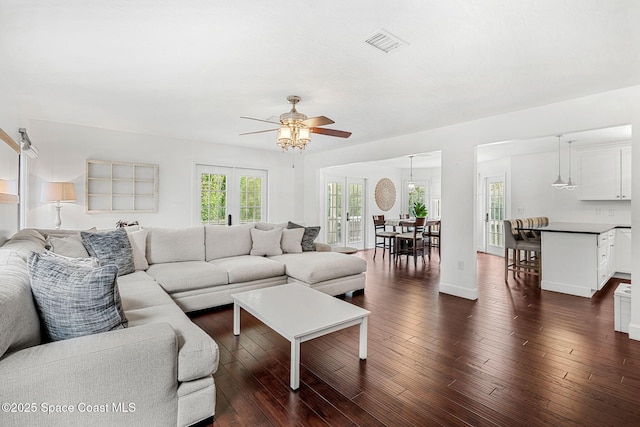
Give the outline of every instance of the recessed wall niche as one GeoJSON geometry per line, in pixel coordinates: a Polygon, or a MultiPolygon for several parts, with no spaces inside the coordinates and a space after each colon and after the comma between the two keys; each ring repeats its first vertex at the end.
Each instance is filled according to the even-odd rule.
{"type": "Polygon", "coordinates": [[[158,164],[135,163],[98,160],[87,160],[86,169],[86,213],[140,212],[158,212],[158,164]]]}

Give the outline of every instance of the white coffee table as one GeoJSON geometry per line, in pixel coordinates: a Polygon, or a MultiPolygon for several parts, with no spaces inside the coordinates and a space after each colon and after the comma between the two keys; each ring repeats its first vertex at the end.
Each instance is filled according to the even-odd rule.
{"type": "Polygon", "coordinates": [[[331,296],[298,284],[286,284],[267,288],[239,293],[231,295],[234,301],[234,335],[240,335],[240,308],[244,309],[279,334],[291,342],[290,381],[290,387],[295,390],[299,388],[300,343],[345,328],[360,324],[359,355],[360,359],[367,359],[367,322],[369,311],[331,296]]]}

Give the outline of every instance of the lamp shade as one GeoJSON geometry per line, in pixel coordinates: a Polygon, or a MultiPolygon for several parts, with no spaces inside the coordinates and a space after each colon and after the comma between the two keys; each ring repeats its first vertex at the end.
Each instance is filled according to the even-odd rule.
{"type": "Polygon", "coordinates": [[[17,194],[16,181],[12,181],[1,179],[0,180],[0,194],[9,194],[13,195],[17,194]]]}
{"type": "Polygon", "coordinates": [[[74,184],[71,182],[47,182],[42,184],[41,195],[41,201],[46,202],[67,202],[76,201],[76,196],[74,184]]]}

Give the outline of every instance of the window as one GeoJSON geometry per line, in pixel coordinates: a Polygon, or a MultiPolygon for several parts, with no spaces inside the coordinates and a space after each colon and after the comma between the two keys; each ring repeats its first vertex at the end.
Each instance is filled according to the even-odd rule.
{"type": "Polygon", "coordinates": [[[263,194],[262,178],[254,176],[240,176],[240,223],[244,223],[257,222],[262,220],[262,192],[263,194]]]}
{"type": "Polygon", "coordinates": [[[259,170],[197,165],[196,170],[196,197],[199,202],[198,215],[196,221],[201,224],[226,225],[229,221],[233,224],[239,224],[250,223],[264,220],[267,205],[266,192],[267,171],[259,170]]]}
{"type": "Polygon", "coordinates": [[[414,192],[409,192],[408,197],[408,205],[407,212],[411,215],[413,215],[413,209],[414,203],[419,202],[426,204],[425,198],[426,190],[426,186],[416,185],[414,192]]]}
{"type": "Polygon", "coordinates": [[[224,225],[227,221],[227,176],[225,175],[210,173],[201,173],[200,178],[201,197],[200,212],[200,224],[209,224],[224,225]]]}

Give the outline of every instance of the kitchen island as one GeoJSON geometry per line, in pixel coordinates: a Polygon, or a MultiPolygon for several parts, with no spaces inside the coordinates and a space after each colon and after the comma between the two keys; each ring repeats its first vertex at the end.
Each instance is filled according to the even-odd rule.
{"type": "Polygon", "coordinates": [[[557,222],[536,229],[541,232],[542,268],[541,289],[590,298],[607,283],[617,271],[626,272],[627,257],[630,261],[630,243],[628,253],[616,251],[616,237],[621,229],[630,235],[630,226],[626,225],[557,222]]]}

